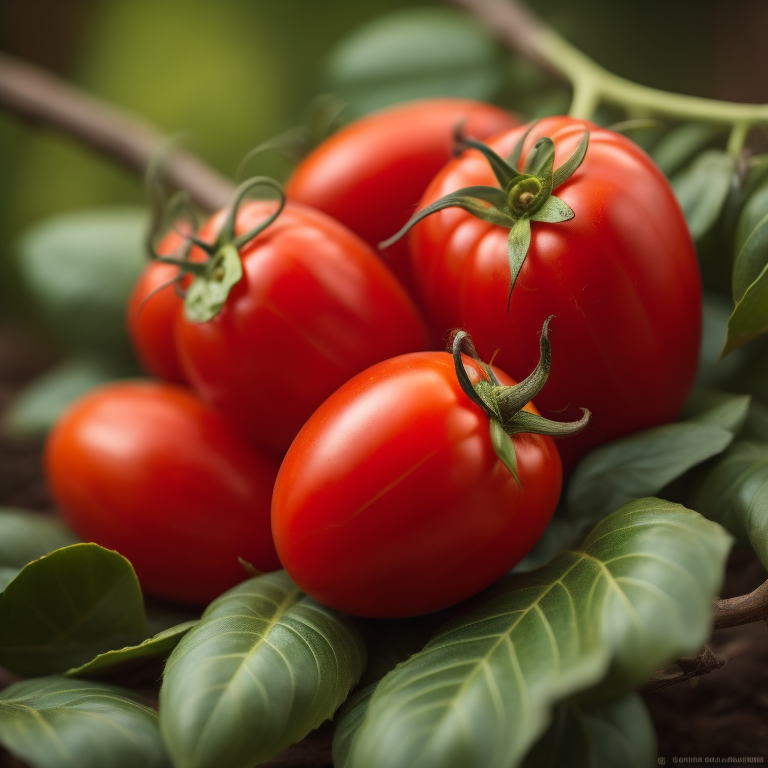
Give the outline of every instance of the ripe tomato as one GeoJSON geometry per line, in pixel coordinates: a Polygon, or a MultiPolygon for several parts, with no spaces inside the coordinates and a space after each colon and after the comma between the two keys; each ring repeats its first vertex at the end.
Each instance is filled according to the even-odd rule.
{"type": "MultiPolygon", "coordinates": [[[[184,383],[185,379],[176,354],[174,338],[175,318],[183,305],[172,284],[179,272],[178,267],[152,260],[143,270],[131,294],[127,307],[127,327],[134,350],[143,368],[153,376],[173,382],[184,383]]],[[[164,255],[172,254],[184,239],[173,230],[164,239],[157,252],[164,255]]]]}
{"type": "MultiPolygon", "coordinates": [[[[520,124],[516,117],[495,106],[470,100],[445,98],[420,100],[398,105],[366,116],[346,126],[323,143],[297,166],[287,184],[286,191],[289,198],[321,210],[344,224],[375,248],[407,221],[432,178],[452,158],[454,130],[464,121],[466,130],[472,137],[485,138],[520,124]]],[[[406,243],[396,243],[385,252],[385,261],[413,296],[414,286],[406,243]]]]}
{"type": "MultiPolygon", "coordinates": [[[[182,313],[178,314],[176,329],[177,348],[185,375],[204,400],[222,414],[249,441],[281,457],[305,421],[325,398],[358,372],[381,359],[427,347],[426,329],[407,294],[362,240],[326,215],[301,205],[288,203],[275,221],[240,249],[243,276],[232,288],[219,313],[206,322],[192,322],[182,313]]],[[[244,204],[237,213],[235,234],[249,232],[276,211],[276,202],[258,201],[244,204]]],[[[213,241],[224,220],[220,212],[200,232],[201,240],[213,241]]]]}
{"type": "MultiPolygon", "coordinates": [[[[435,611],[471,596],[503,575],[526,554],[542,534],[557,504],[561,486],[561,462],[551,437],[521,433],[513,436],[520,485],[494,452],[486,413],[461,390],[450,354],[438,352],[408,354],[376,364],[347,383],[322,404],[300,432],[282,463],[273,495],[272,516],[273,533],[280,560],[296,584],[320,602],[352,614],[374,617],[410,616],[435,611]]],[[[479,364],[464,356],[464,365],[473,385],[483,376],[479,364]]],[[[494,371],[502,384],[514,383],[500,371],[494,371]]],[[[524,410],[537,413],[530,403],[524,410]]]]}
{"type": "Polygon", "coordinates": [[[46,448],[46,467],[50,491],[67,523],[84,539],[118,551],[131,561],[145,591],[160,597],[196,604],[206,603],[248,576],[238,561],[239,556],[264,572],[280,567],[270,533],[270,498],[278,467],[274,461],[242,444],[225,422],[181,387],[164,383],[136,382],[112,384],[92,391],[69,408],[52,430],[46,448]]]}
{"type": "MultiPolygon", "coordinates": [[[[510,278],[508,243],[509,229],[478,219],[464,209],[452,208],[436,212],[414,227],[411,238],[414,268],[434,332],[462,326],[471,334],[480,355],[486,359],[496,352],[495,363],[518,378],[535,362],[534,332],[548,315],[556,315],[552,340],[553,365],[548,385],[536,402],[545,416],[569,420],[579,405],[593,411],[593,423],[578,436],[561,444],[561,455],[566,469],[591,448],[631,432],[675,419],[691,387],[697,364],[701,325],[701,285],[695,251],[683,215],[664,176],[642,150],[624,136],[569,117],[555,117],[536,122],[523,147],[523,162],[540,136],[554,140],[556,169],[573,155],[589,127],[589,142],[584,160],[572,176],[554,190],[575,214],[572,219],[554,223],[532,220],[530,246],[508,305],[510,278]]],[[[479,185],[500,188],[488,163],[479,151],[469,150],[438,174],[422,199],[421,208],[458,189],[479,185]]],[[[505,158],[527,129],[522,127],[495,137],[488,145],[505,158]]]]}

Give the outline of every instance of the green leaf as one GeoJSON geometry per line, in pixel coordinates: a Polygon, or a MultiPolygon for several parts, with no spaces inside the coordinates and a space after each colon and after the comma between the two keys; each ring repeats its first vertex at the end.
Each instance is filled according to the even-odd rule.
{"type": "Polygon", "coordinates": [[[761,273],[748,288],[736,305],[728,322],[727,341],[720,356],[724,357],[737,348],[768,331],[768,263],[761,273]]]}
{"type": "Polygon", "coordinates": [[[526,218],[522,218],[515,222],[510,231],[508,239],[508,256],[510,271],[510,285],[508,301],[508,310],[512,294],[529,249],[531,237],[531,227],[530,220],[526,218]]]}
{"type": "Polygon", "coordinates": [[[670,130],[660,139],[651,152],[651,156],[662,171],[668,176],[676,172],[692,160],[714,140],[721,131],[719,127],[706,123],[687,123],[670,130]]]}
{"type": "Polygon", "coordinates": [[[693,239],[698,242],[711,228],[719,216],[731,186],[735,168],[735,160],[728,154],[722,150],[711,149],[703,152],[694,160],[692,164],[671,179],[672,186],[685,215],[693,239]]]}
{"type": "Polygon", "coordinates": [[[128,561],[119,554],[92,544],[77,544],[57,550],[25,566],[0,596],[0,665],[20,675],[35,676],[61,672],[88,662],[100,653],[141,642],[147,634],[141,591],[133,569],[128,561]]]}
{"type": "Polygon", "coordinates": [[[185,636],[168,661],[160,694],[160,722],[164,739],[177,768],[249,768],[277,754],[331,717],[360,677],[365,665],[365,645],[351,621],[306,597],[282,571],[248,580],[218,598],[208,607],[198,625],[185,636]]]}
{"type": "Polygon", "coordinates": [[[604,445],[589,453],[578,465],[571,478],[567,493],[567,507],[569,515],[589,524],[596,522],[629,501],[654,494],[695,466],[723,451],[733,441],[733,433],[724,427],[713,424],[689,421],[670,424],[638,432],[604,445]]]}
{"type": "Polygon", "coordinates": [[[189,287],[184,302],[184,316],[189,323],[203,323],[212,320],[221,310],[229,295],[230,291],[241,279],[243,274],[241,258],[238,250],[234,245],[230,244],[220,248],[215,257],[219,261],[222,278],[217,280],[214,274],[202,276],[196,276],[189,287]]]}
{"type": "Polygon", "coordinates": [[[326,69],[327,90],[337,93],[350,103],[350,113],[355,116],[406,100],[439,96],[461,97],[489,101],[504,83],[505,71],[498,44],[476,20],[461,12],[438,8],[404,10],[380,17],[360,27],[341,42],[328,61],[326,69]]]}
{"type": "Polygon", "coordinates": [[[513,768],[547,728],[553,704],[579,691],[591,690],[593,696],[615,696],[629,691],[679,656],[694,653],[710,633],[711,602],[720,589],[730,538],[723,529],[681,506],[655,499],[644,499],[626,506],[599,524],[579,549],[563,553],[545,568],[526,574],[508,576],[477,598],[435,635],[422,652],[414,655],[381,681],[354,738],[346,765],[353,768],[513,768]]]}
{"type": "Polygon", "coordinates": [[[571,208],[563,200],[551,194],[540,209],[530,216],[530,220],[548,223],[559,223],[573,218],[575,214],[571,208]]]}
{"type": "Polygon", "coordinates": [[[633,692],[615,699],[590,706],[585,706],[572,702],[559,705],[554,712],[551,726],[525,759],[522,768],[617,768],[647,768],[653,764],[657,753],[656,737],[651,718],[641,697],[633,692]]]}
{"type": "Polygon", "coordinates": [[[694,389],[684,407],[682,417],[693,423],[717,426],[727,430],[735,436],[742,430],[750,410],[751,400],[751,395],[740,395],[713,389],[694,389]]]}
{"type": "Polygon", "coordinates": [[[40,768],[171,768],[160,738],[156,713],[143,699],[130,691],[112,686],[57,677],[51,677],[17,683],[0,692],[0,744],[17,757],[40,768]]]}
{"type": "Polygon", "coordinates": [[[365,718],[371,699],[379,682],[368,685],[350,695],[335,719],[337,724],[334,733],[332,750],[333,754],[333,763],[335,768],[352,768],[351,751],[355,734],[365,718]]]}
{"type": "Polygon", "coordinates": [[[757,443],[741,441],[734,444],[717,463],[700,484],[692,498],[692,505],[708,518],[719,523],[735,536],[739,541],[752,547],[765,567],[768,568],[768,443],[757,443]]]}
{"type": "Polygon", "coordinates": [[[733,308],[732,302],[725,297],[705,292],[703,304],[703,320],[701,350],[695,385],[698,387],[711,388],[732,389],[741,376],[742,369],[754,361],[748,351],[743,349],[734,352],[725,359],[720,358],[727,336],[727,324],[733,308]]]}
{"type": "Polygon", "coordinates": [[[517,470],[517,463],[514,445],[511,437],[505,432],[503,427],[499,421],[492,417],[489,422],[491,441],[492,445],[497,456],[503,463],[519,486],[520,482],[517,470]]]}
{"type": "Polygon", "coordinates": [[[87,678],[112,678],[128,674],[135,677],[136,673],[148,669],[152,670],[157,668],[159,663],[167,657],[186,634],[197,622],[192,620],[163,631],[137,645],[130,646],[117,650],[108,651],[97,656],[89,662],[78,667],[70,669],[64,674],[68,677],[87,678]]]}
{"type": "Polygon", "coordinates": [[[760,275],[768,263],[768,212],[766,212],[746,238],[741,246],[737,247],[733,270],[732,291],[734,302],[738,303],[748,289],[760,275]]]}
{"type": "Polygon", "coordinates": [[[750,405],[745,425],[740,434],[741,439],[749,441],[768,443],[768,406],[753,401],[750,405]]]}
{"type": "Polygon", "coordinates": [[[49,327],[68,348],[83,354],[113,360],[130,359],[129,346],[125,328],[125,306],[131,290],[146,262],[143,240],[148,216],[142,208],[102,208],[75,212],[57,216],[38,224],[23,236],[18,245],[20,271],[49,327]]]}
{"type": "Polygon", "coordinates": [[[43,374],[26,387],[12,401],[4,413],[3,422],[3,431],[14,436],[26,436],[43,434],[51,427],[70,403],[92,388],[118,378],[123,378],[135,374],[135,370],[130,366],[120,366],[99,360],[74,359],[66,362],[54,369],[43,374]]]}
{"type": "Polygon", "coordinates": [[[59,548],[68,546],[77,542],[75,535],[58,519],[52,516],[9,507],[0,507],[0,568],[18,571],[30,562],[50,553],[59,548]]]}

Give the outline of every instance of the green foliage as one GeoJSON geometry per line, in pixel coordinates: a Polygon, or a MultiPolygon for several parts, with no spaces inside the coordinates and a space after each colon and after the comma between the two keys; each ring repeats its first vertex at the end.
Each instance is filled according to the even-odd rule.
{"type": "Polygon", "coordinates": [[[0,596],[0,665],[21,675],[36,676],[59,673],[90,661],[99,653],[141,642],[147,634],[142,595],[133,569],[128,561],[118,554],[93,544],[75,544],[58,550],[26,565],[0,596]]]}
{"type": "Polygon", "coordinates": [[[726,343],[722,352],[723,356],[754,338],[768,331],[768,194],[765,189],[759,189],[748,202],[741,214],[737,230],[735,258],[733,269],[732,288],[733,297],[736,305],[732,315],[728,322],[728,331],[726,343]],[[754,225],[747,235],[743,234],[761,211],[764,214],[754,225]]]}
{"type": "Polygon", "coordinates": [[[134,674],[138,671],[148,667],[151,669],[168,656],[188,631],[196,624],[195,619],[182,624],[166,629],[137,645],[127,647],[117,650],[113,650],[100,654],[90,661],[78,667],[70,669],[64,674],[68,677],[85,678],[112,678],[130,673],[134,674]]]}
{"type": "Polygon", "coordinates": [[[570,516],[584,522],[593,523],[629,501],[654,494],[695,466],[720,453],[732,442],[734,435],[746,416],[749,400],[747,396],[722,395],[714,405],[711,400],[706,403],[712,407],[684,421],[640,431],[602,446],[588,454],[580,463],[572,475],[567,495],[567,506],[570,516]]]}
{"type": "Polygon", "coordinates": [[[60,548],[76,543],[77,539],[59,520],[51,516],[8,507],[0,507],[0,572],[10,576],[9,581],[28,563],[60,548]]]}
{"type": "Polygon", "coordinates": [[[701,482],[692,499],[692,505],[704,515],[722,525],[742,543],[750,545],[758,555],[764,566],[768,567],[768,443],[759,443],[739,441],[730,448],[701,482]]]}
{"type": "Polygon", "coordinates": [[[160,721],[164,740],[177,768],[249,768],[278,753],[333,715],[362,674],[365,663],[365,647],[351,620],[305,597],[283,571],[252,578],[219,597],[208,607],[197,626],[190,631],[172,653],[167,665],[160,694],[160,721]]]}
{"type": "Polygon", "coordinates": [[[713,141],[721,130],[712,124],[691,122],[680,125],[670,130],[652,147],[651,156],[667,177],[677,172],[689,163],[713,141]]]}
{"type": "Polygon", "coordinates": [[[735,160],[723,150],[711,149],[700,153],[690,165],[671,179],[672,186],[685,215],[694,241],[700,241],[715,224],[726,201],[733,179],[735,167],[735,160]]]}
{"type": "Polygon", "coordinates": [[[578,691],[591,690],[593,697],[626,694],[655,671],[681,655],[696,651],[709,633],[711,602],[720,588],[730,537],[719,527],[681,506],[654,499],[643,499],[625,506],[600,523],[578,550],[565,552],[539,571],[507,577],[481,595],[436,634],[426,648],[388,674],[377,687],[350,747],[342,747],[348,768],[474,768],[514,768],[549,724],[553,705],[578,691]]]}
{"type": "Polygon", "coordinates": [[[354,116],[410,99],[440,96],[460,97],[490,101],[503,84],[505,73],[497,43],[477,21],[459,11],[437,9],[410,9],[383,16],[357,29],[335,49],[327,65],[326,77],[329,90],[337,92],[350,103],[349,111],[354,116]]]}
{"type": "Polygon", "coordinates": [[[167,768],[171,766],[163,748],[157,724],[157,715],[143,698],[128,690],[106,685],[55,677],[48,677],[14,684],[0,692],[0,744],[17,757],[39,768],[167,768]]]}
{"type": "Polygon", "coordinates": [[[606,702],[586,706],[573,702],[561,704],[553,711],[553,723],[529,754],[523,764],[523,768],[585,768],[647,768],[653,764],[656,756],[656,739],[652,721],[641,697],[633,692],[606,702]]]}
{"type": "Polygon", "coordinates": [[[28,385],[11,403],[3,413],[3,431],[12,436],[31,436],[41,434],[49,430],[67,406],[90,389],[115,379],[134,373],[131,368],[90,359],[72,359],[45,373],[28,385]]]}
{"type": "Polygon", "coordinates": [[[58,216],[40,223],[25,233],[18,245],[20,270],[24,280],[47,324],[65,346],[78,354],[121,363],[130,356],[125,326],[125,305],[131,290],[146,261],[143,240],[148,222],[144,209],[122,208],[86,210],[58,216]]]}

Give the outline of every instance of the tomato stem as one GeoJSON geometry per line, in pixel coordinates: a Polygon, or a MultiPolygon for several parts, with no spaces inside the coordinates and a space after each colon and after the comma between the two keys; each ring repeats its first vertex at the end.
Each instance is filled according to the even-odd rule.
{"type": "MultiPolygon", "coordinates": [[[[638,84],[609,72],[566,40],[516,0],[451,0],[482,20],[497,37],[510,48],[567,81],[573,86],[574,92],[570,113],[573,117],[590,119],[601,103],[616,105],[636,114],[655,114],[683,120],[694,120],[738,127],[739,134],[746,132],[754,125],[768,123],[768,105],[736,103],[677,94],[638,84]]],[[[739,142],[735,137],[734,146],[739,142]]]]}
{"type": "Polygon", "coordinates": [[[487,414],[490,424],[491,441],[497,455],[519,484],[514,445],[512,435],[526,433],[560,437],[573,435],[581,431],[589,422],[591,415],[588,410],[582,408],[583,414],[579,421],[564,423],[552,421],[522,409],[545,387],[551,364],[551,349],[549,341],[549,325],[552,319],[551,315],[543,324],[540,340],[540,359],[533,372],[518,384],[507,386],[501,384],[490,366],[480,359],[469,335],[464,331],[457,331],[452,334],[449,349],[453,356],[457,378],[465,394],[487,414]],[[473,385],[464,365],[462,352],[478,363],[485,376],[473,385]]]}

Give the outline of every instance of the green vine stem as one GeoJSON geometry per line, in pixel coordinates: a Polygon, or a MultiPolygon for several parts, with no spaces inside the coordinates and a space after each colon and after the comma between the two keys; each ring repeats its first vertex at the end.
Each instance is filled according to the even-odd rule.
{"type": "Polygon", "coordinates": [[[613,104],[634,113],[663,115],[675,119],[700,121],[733,126],[727,150],[734,156],[738,155],[752,127],[759,124],[768,124],[768,104],[742,104],[670,93],[638,84],[609,72],[554,31],[516,0],[450,0],[480,19],[503,44],[571,84],[574,90],[570,114],[575,117],[589,119],[600,104],[613,104]]]}

